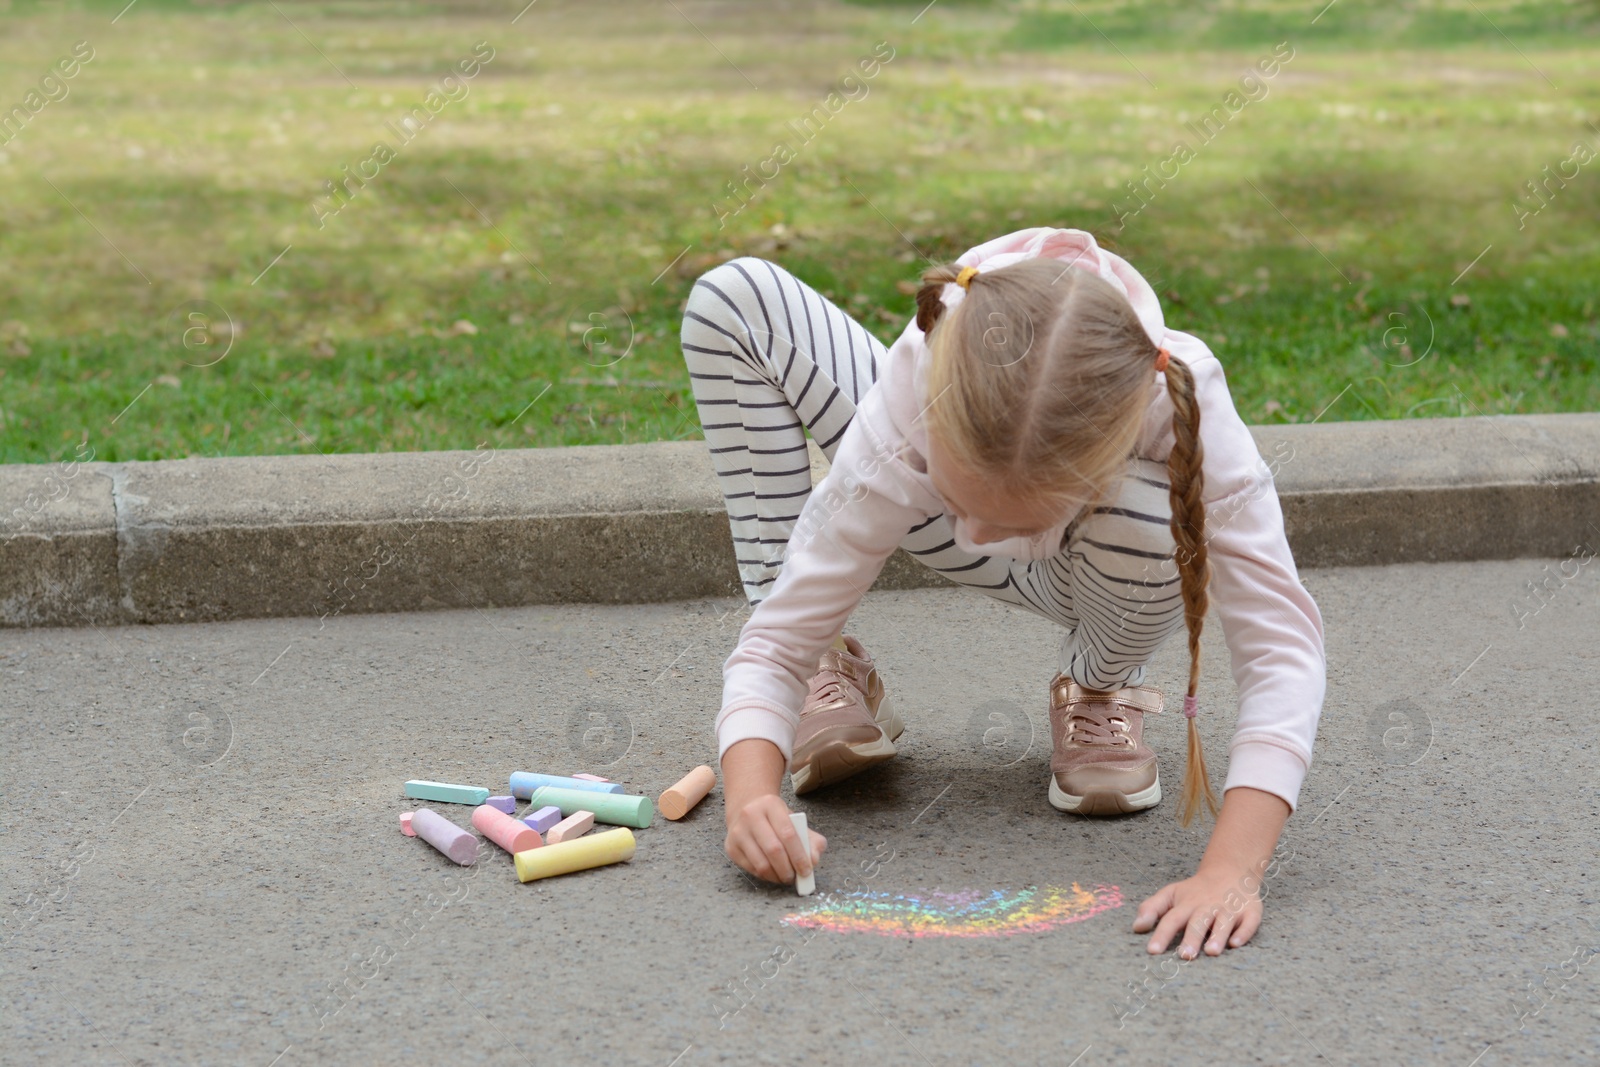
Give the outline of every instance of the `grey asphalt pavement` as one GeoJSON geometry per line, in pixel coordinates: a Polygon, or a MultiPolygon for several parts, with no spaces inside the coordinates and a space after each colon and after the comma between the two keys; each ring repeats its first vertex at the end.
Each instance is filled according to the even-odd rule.
{"type": "MultiPolygon", "coordinates": [[[[712,753],[711,721],[741,614],[734,600],[482,610],[137,627],[0,631],[4,907],[0,1057],[7,1064],[621,1064],[662,1067],[702,1064],[1407,1064],[1469,1067],[1600,1062],[1600,907],[1596,885],[1600,584],[1587,557],[1307,571],[1326,622],[1331,681],[1314,765],[1267,887],[1265,926],[1253,944],[1214,960],[1150,960],[1129,927],[1140,899],[1194,870],[1209,824],[1179,827],[1170,798],[1154,811],[1113,821],[1065,817],[1048,806],[1045,686],[1055,666],[1056,633],[1040,620],[959,589],[871,593],[850,626],[876,654],[910,724],[899,759],[802,804],[830,844],[812,901],[750,882],[723,858],[720,791],[681,824],[656,819],[628,863],[524,886],[500,851],[462,869],[397,830],[404,781],[419,777],[504,788],[511,770],[592,771],[653,796],[712,753]],[[1041,898],[1076,885],[1104,907],[1049,929],[1017,930],[1017,908],[964,924],[959,900],[1041,898]],[[920,901],[938,937],[785,924],[805,907],[836,918],[869,893],[891,918],[920,901]]],[[[1204,735],[1219,784],[1233,718],[1227,655],[1214,617],[1205,642],[1204,735]]],[[[1183,719],[1168,713],[1148,727],[1173,786],[1182,770],[1183,719]]],[[[1183,681],[1182,642],[1168,642],[1151,677],[1173,694],[1183,681]]],[[[433,805],[465,826],[468,808],[433,805]]]]}

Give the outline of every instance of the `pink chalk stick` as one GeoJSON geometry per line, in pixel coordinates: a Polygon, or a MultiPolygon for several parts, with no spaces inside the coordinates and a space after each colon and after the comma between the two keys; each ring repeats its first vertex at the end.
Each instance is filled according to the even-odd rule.
{"type": "Polygon", "coordinates": [[[525,816],[522,822],[542,834],[547,832],[562,820],[560,808],[555,806],[546,806],[525,816]]]}
{"type": "Polygon", "coordinates": [[[402,812],[399,817],[401,832],[407,836],[416,837],[416,832],[412,826],[413,812],[402,812]]]}
{"type": "Polygon", "coordinates": [[[499,810],[505,814],[510,815],[514,814],[516,801],[512,796],[491,796],[484,803],[499,810]]]}
{"type": "Polygon", "coordinates": [[[576,811],[551,829],[546,835],[547,843],[556,844],[579,837],[591,829],[594,824],[594,814],[589,811],[576,811]]]}
{"type": "Polygon", "coordinates": [[[605,778],[586,773],[577,773],[570,776],[577,779],[590,781],[598,783],[609,783],[610,779],[605,778]]]}
{"type": "Polygon", "coordinates": [[[543,842],[538,832],[494,807],[485,804],[473,809],[472,824],[492,841],[508,852],[515,853],[541,847],[543,842]]]}
{"type": "Polygon", "coordinates": [[[478,842],[476,837],[430,809],[421,808],[413,812],[411,822],[415,834],[459,865],[471,865],[478,858],[478,842]]]}

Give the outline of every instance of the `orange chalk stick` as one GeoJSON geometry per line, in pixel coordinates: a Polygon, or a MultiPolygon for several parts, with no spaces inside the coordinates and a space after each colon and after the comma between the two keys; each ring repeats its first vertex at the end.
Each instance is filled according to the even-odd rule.
{"type": "Polygon", "coordinates": [[[660,795],[658,809],[667,819],[675,821],[681,819],[710,793],[716,782],[716,775],[710,766],[703,765],[696,768],[660,795]]]}
{"type": "Polygon", "coordinates": [[[580,837],[593,828],[595,817],[591,811],[576,811],[548,831],[545,838],[549,844],[557,844],[580,837]]]}

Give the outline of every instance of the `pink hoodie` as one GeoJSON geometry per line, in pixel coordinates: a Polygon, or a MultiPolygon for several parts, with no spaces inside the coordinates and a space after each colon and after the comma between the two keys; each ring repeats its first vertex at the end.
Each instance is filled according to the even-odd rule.
{"type": "MultiPolygon", "coordinates": [[[[1301,583],[1288,545],[1272,474],[1231,401],[1220,363],[1199,338],[1167,328],[1155,291],[1123,258],[1099,248],[1089,232],[1035,227],[995,239],[960,256],[957,263],[989,271],[1031,257],[1048,256],[1094,272],[1125,294],[1152,339],[1192,368],[1200,409],[1212,602],[1222,624],[1241,704],[1224,789],[1245,785],[1275,794],[1294,806],[1309,763],[1326,686],[1321,616],[1301,583]]],[[[740,739],[765,738],[790,758],[802,704],[816,664],[911,526],[947,510],[926,474],[927,435],[918,417],[925,405],[928,349],[914,320],[890,348],[876,383],[864,394],[825,479],[815,488],[800,517],[778,579],[742,629],[737,646],[725,664],[723,707],[715,720],[720,754],[740,739]]],[[[1165,462],[1174,440],[1164,376],[1155,374],[1137,451],[1139,456],[1165,462]]],[[[982,554],[1020,559],[1037,558],[1062,542],[1067,521],[1036,538],[984,545],[982,554]]],[[[947,307],[956,305],[965,293],[952,283],[942,295],[947,307]]],[[[957,544],[970,550],[971,541],[956,521],[957,544]]]]}

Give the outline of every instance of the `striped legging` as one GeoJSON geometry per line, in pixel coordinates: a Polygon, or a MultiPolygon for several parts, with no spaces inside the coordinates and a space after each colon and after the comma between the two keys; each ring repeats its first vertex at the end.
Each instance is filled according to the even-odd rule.
{"type": "MultiPolygon", "coordinates": [[[[737,258],[700,277],[687,300],[681,342],[703,428],[727,504],[741,582],[753,607],[775,580],[789,539],[812,487],[805,435],[807,431],[831,461],[862,396],[875,381],[886,348],[838,307],[784,269],[762,259],[737,258]]],[[[1134,459],[1114,499],[1071,524],[1061,554],[1034,562],[970,555],[956,548],[950,521],[941,514],[911,527],[901,545],[906,551],[951,580],[1050,619],[1065,627],[1060,668],[1081,685],[1100,690],[1140,684],[1154,649],[1183,624],[1183,607],[1175,566],[1165,463],[1134,459]]]]}

